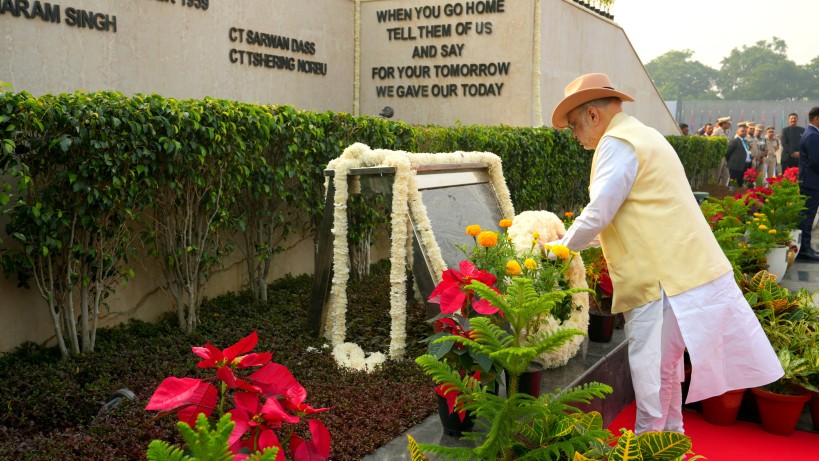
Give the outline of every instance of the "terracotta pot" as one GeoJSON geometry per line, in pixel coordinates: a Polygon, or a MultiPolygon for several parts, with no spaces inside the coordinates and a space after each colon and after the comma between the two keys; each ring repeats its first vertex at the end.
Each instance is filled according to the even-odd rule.
{"type": "Polygon", "coordinates": [[[812,418],[813,426],[814,430],[819,431],[819,393],[815,392],[810,392],[811,397],[810,406],[810,410],[812,418]]]}
{"type": "Polygon", "coordinates": [[[733,425],[736,421],[738,412],[746,389],[739,389],[730,391],[718,396],[711,397],[702,401],[702,409],[704,418],[712,424],[724,426],[733,425]]]}
{"type": "Polygon", "coordinates": [[[779,435],[789,435],[793,434],[806,402],[811,398],[809,394],[805,392],[800,395],[786,395],[773,393],[760,388],[753,388],[752,391],[755,397],[759,410],[763,428],[772,433],[779,435]]]}
{"type": "Polygon", "coordinates": [[[472,416],[467,413],[462,421],[457,412],[449,413],[449,411],[446,399],[437,394],[438,400],[438,410],[444,433],[450,436],[461,437],[462,432],[468,432],[473,428],[474,422],[472,416]]]}
{"type": "Polygon", "coordinates": [[[590,317],[588,330],[588,334],[590,341],[602,343],[606,343],[611,341],[615,326],[616,320],[616,315],[608,313],[601,313],[590,310],[590,317]]]}
{"type": "MultiPolygon", "coordinates": [[[[543,373],[545,369],[544,365],[538,362],[531,362],[526,371],[520,375],[518,382],[518,392],[527,394],[537,398],[540,394],[540,390],[543,373]]],[[[508,394],[510,387],[509,375],[506,374],[506,388],[508,394]]]]}

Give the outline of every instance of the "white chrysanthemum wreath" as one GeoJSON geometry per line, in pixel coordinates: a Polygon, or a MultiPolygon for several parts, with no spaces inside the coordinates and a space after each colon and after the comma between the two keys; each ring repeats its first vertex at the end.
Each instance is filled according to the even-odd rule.
{"type": "MultiPolygon", "coordinates": [[[[480,163],[487,165],[490,180],[501,208],[501,214],[506,218],[514,217],[514,208],[503,176],[500,158],[495,154],[484,152],[461,152],[434,154],[420,154],[378,149],[372,150],[364,144],[356,143],[346,149],[341,156],[328,164],[328,169],[334,170],[333,249],[333,279],[328,303],[329,307],[324,334],[331,342],[334,358],[339,365],[359,370],[370,371],[387,359],[383,353],[365,353],[360,346],[346,341],[346,314],[347,304],[346,291],[350,268],[348,241],[347,202],[349,195],[347,176],[352,168],[384,166],[395,168],[391,214],[391,238],[390,307],[391,326],[389,358],[396,359],[402,358],[406,347],[406,268],[411,246],[409,230],[411,213],[421,245],[426,249],[433,274],[439,276],[447,268],[435,239],[428,216],[415,180],[415,169],[422,165],[480,163]]],[[[514,219],[510,234],[532,227],[547,241],[557,239],[558,225],[562,228],[562,222],[548,212],[524,212],[520,224],[515,225],[519,218],[514,219]]],[[[548,368],[565,364],[577,351],[581,340],[568,343],[559,350],[541,357],[548,368]]],[[[584,294],[575,295],[575,301],[584,308],[576,311],[564,325],[585,331],[588,324],[588,296],[584,294]]],[[[569,272],[571,287],[585,286],[583,263],[578,256],[569,272]]],[[[531,230],[526,239],[526,246],[531,243],[531,230]]],[[[557,328],[552,320],[547,328],[557,328]]]]}
{"type": "MultiPolygon", "coordinates": [[[[507,236],[512,239],[512,243],[519,252],[527,251],[531,246],[533,233],[539,233],[538,242],[541,246],[549,242],[557,240],[565,233],[565,227],[560,218],[548,211],[525,211],[515,217],[507,231],[507,236]]],[[[571,317],[561,324],[555,319],[550,316],[542,327],[541,331],[555,332],[559,327],[577,329],[581,331],[587,331],[589,320],[589,300],[587,292],[573,294],[573,301],[579,308],[572,311],[571,317]]],[[[584,340],[584,336],[575,336],[570,340],[557,349],[543,354],[538,358],[548,368],[556,368],[564,365],[576,354],[584,340]]],[[[569,286],[573,288],[588,288],[585,276],[585,267],[581,258],[578,254],[572,260],[566,274],[569,280],[569,286]]]]}

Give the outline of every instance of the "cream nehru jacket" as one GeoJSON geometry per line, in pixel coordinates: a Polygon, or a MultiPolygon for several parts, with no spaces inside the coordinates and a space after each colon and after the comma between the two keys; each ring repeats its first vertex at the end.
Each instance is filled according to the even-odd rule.
{"type": "MultiPolygon", "coordinates": [[[[601,246],[607,261],[614,288],[613,312],[625,312],[661,298],[661,286],[668,296],[673,296],[705,284],[732,270],[696,202],[677,154],[661,133],[622,112],[614,117],[603,136],[611,136],[624,140],[634,147],[638,161],[638,170],[632,189],[611,222],[600,234],[601,246]]],[[[592,181],[598,157],[595,153],[592,163],[591,176],[592,181]]]]}

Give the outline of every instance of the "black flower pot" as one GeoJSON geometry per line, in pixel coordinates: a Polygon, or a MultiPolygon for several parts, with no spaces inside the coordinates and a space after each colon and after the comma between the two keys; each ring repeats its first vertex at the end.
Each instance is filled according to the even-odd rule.
{"type": "Polygon", "coordinates": [[[601,343],[606,343],[611,341],[616,321],[616,316],[617,315],[605,312],[602,313],[598,312],[590,311],[590,317],[588,330],[588,334],[590,341],[601,343]]]}
{"type": "MultiPolygon", "coordinates": [[[[525,372],[521,374],[518,380],[518,392],[527,394],[537,398],[540,394],[541,383],[545,366],[539,362],[532,361],[525,372]]],[[[510,387],[510,378],[508,373],[506,373],[506,380],[505,382],[508,395],[510,387]]]]}
{"type": "Polygon", "coordinates": [[[467,413],[462,421],[457,411],[452,413],[449,413],[447,402],[445,398],[438,395],[438,410],[443,428],[443,432],[447,435],[457,437],[461,437],[462,433],[470,431],[473,427],[474,423],[472,416],[467,413]]]}

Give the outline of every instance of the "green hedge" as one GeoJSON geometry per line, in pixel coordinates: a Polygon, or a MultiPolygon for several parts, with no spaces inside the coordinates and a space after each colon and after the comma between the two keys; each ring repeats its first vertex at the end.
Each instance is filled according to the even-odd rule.
{"type": "MultiPolygon", "coordinates": [[[[178,100],[154,94],[128,97],[116,92],[83,93],[40,96],[4,91],[0,83],[0,202],[11,216],[11,237],[22,245],[3,247],[4,270],[26,284],[39,269],[58,262],[64,273],[43,296],[53,304],[52,315],[63,315],[70,292],[93,289],[94,271],[104,264],[109,277],[127,277],[134,262],[127,259],[135,239],[122,234],[123,227],[144,229],[141,237],[165,268],[168,286],[201,291],[213,270],[219,266],[237,233],[243,237],[250,285],[261,297],[271,262],[289,233],[298,230],[315,235],[323,213],[323,172],[328,162],[356,141],[378,148],[419,152],[484,151],[499,154],[516,210],[545,209],[558,213],[582,207],[588,200],[588,179],[592,153],[581,148],[566,130],[499,126],[416,127],[375,117],[329,112],[313,113],[286,106],[256,105],[221,99],[178,100]],[[185,213],[203,221],[169,231],[168,215],[176,214],[182,224],[185,213]],[[76,229],[94,230],[77,242],[76,229]],[[188,273],[184,278],[172,273],[185,266],[188,273]],[[68,267],[77,262],[88,264],[84,269],[68,267]],[[111,253],[96,263],[102,250],[111,253]]],[[[703,182],[717,166],[725,150],[725,139],[670,136],[669,141],[675,147],[694,187],[703,182]]],[[[361,236],[383,219],[386,213],[373,212],[354,222],[350,231],[361,236]]],[[[176,301],[195,311],[201,298],[193,297],[176,301]]],[[[384,206],[382,202],[355,206],[384,206]]],[[[103,304],[108,293],[98,292],[103,304]]]]}

